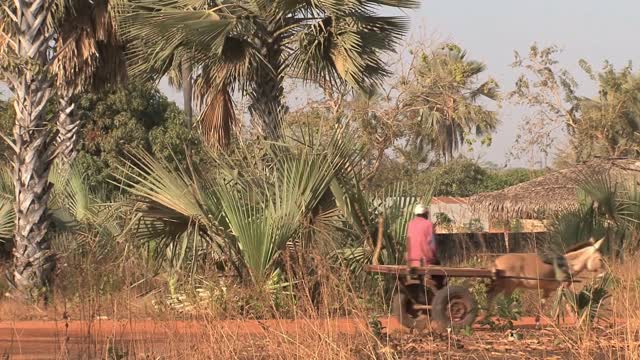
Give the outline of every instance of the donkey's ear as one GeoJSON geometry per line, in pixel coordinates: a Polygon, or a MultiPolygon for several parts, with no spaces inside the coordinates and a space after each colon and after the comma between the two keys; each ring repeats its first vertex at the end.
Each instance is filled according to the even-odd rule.
{"type": "Polygon", "coordinates": [[[597,250],[601,247],[603,242],[604,242],[605,238],[606,237],[603,237],[594,244],[593,247],[597,250]]]}

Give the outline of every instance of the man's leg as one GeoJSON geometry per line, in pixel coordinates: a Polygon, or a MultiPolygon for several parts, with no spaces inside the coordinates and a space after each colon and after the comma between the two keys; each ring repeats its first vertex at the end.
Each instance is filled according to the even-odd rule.
{"type": "MultiPolygon", "coordinates": [[[[446,284],[445,285],[446,277],[444,276],[439,275],[436,275],[432,276],[433,281],[435,282],[438,289],[439,289],[443,288],[446,284]]],[[[440,266],[441,262],[436,258],[431,261],[431,265],[436,266],[440,266]]]]}

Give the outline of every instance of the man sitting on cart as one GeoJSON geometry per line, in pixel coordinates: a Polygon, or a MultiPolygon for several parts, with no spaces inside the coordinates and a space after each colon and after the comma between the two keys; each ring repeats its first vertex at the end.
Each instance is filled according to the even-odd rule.
{"type": "MultiPolygon", "coordinates": [[[[409,267],[413,270],[420,267],[435,265],[440,265],[437,255],[437,251],[434,233],[434,226],[429,217],[429,212],[428,208],[421,204],[417,204],[414,209],[414,213],[415,217],[409,222],[407,230],[407,262],[409,267]]],[[[440,276],[431,276],[436,283],[439,289],[444,286],[444,277],[440,276]]]]}

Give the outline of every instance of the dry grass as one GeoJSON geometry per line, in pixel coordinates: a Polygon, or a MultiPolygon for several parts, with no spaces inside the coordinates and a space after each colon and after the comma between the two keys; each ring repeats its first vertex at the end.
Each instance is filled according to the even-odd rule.
{"type": "MultiPolygon", "coordinates": [[[[196,306],[188,313],[155,306],[154,301],[161,300],[166,293],[153,293],[141,296],[141,292],[130,288],[104,295],[94,287],[85,294],[70,298],[68,293],[56,295],[56,303],[46,309],[37,308],[6,301],[0,302],[0,317],[4,320],[17,321],[27,319],[57,320],[58,332],[50,344],[12,335],[11,341],[0,340],[0,351],[42,350],[56,358],[153,359],[438,359],[518,359],[523,358],[640,359],[640,270],[633,258],[622,265],[611,265],[611,271],[619,280],[601,313],[609,318],[592,326],[550,325],[543,330],[519,328],[515,332],[505,329],[477,329],[463,333],[431,332],[410,335],[404,331],[391,331],[378,334],[368,323],[373,308],[342,277],[323,273],[317,275],[326,286],[322,290],[319,304],[312,304],[299,294],[295,303],[286,297],[261,296],[252,291],[232,288],[222,297],[196,306]],[[104,320],[97,320],[99,316],[123,321],[106,329],[104,320]],[[71,320],[85,320],[84,327],[77,331],[74,324],[64,319],[65,312],[71,320]],[[177,326],[174,320],[190,320],[177,326]],[[262,310],[256,310],[260,302],[262,310]]],[[[535,314],[535,294],[528,293],[524,313],[529,316],[535,314]]],[[[21,323],[15,323],[16,334],[21,323]]]]}

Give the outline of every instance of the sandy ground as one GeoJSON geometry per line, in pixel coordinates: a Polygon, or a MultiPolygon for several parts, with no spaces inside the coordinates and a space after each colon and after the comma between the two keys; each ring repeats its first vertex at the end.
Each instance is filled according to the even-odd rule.
{"type": "MultiPolygon", "coordinates": [[[[171,322],[136,320],[96,320],[92,322],[80,321],[22,321],[16,322],[6,321],[0,322],[0,353],[4,359],[45,359],[68,358],[76,359],[105,358],[110,349],[123,349],[138,346],[151,348],[161,354],[163,346],[175,346],[177,338],[182,343],[205,333],[213,328],[230,336],[257,335],[272,332],[290,335],[295,335],[310,329],[322,329],[332,333],[355,334],[366,327],[366,322],[343,318],[339,319],[307,321],[279,320],[253,321],[220,321],[213,323],[190,321],[169,321],[171,322]]],[[[394,318],[383,318],[381,322],[387,333],[397,333],[402,329],[394,318]]],[[[534,327],[534,318],[524,318],[514,323],[516,328],[528,331],[534,327]]],[[[477,326],[478,331],[484,331],[477,326]]],[[[106,358],[118,358],[114,356],[106,358]]]]}

